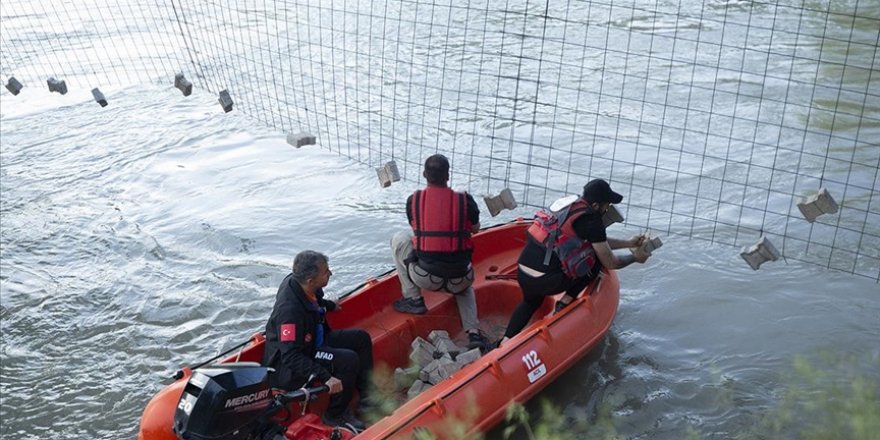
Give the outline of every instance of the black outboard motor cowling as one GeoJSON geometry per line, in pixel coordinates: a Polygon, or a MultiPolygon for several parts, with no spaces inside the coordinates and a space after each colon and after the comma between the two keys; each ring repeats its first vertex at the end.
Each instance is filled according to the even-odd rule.
{"type": "Polygon", "coordinates": [[[267,368],[254,363],[241,364],[215,365],[195,370],[187,383],[175,410],[173,430],[181,440],[244,440],[250,438],[261,425],[260,417],[272,402],[267,368]]]}

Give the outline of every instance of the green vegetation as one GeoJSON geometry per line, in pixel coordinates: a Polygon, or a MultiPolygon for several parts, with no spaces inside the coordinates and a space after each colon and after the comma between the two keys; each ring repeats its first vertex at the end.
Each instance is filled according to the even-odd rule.
{"type": "MultiPolygon", "coordinates": [[[[839,358],[825,353],[818,361],[809,361],[801,356],[795,360],[792,375],[788,378],[785,393],[778,407],[763,416],[751,438],[787,438],[809,440],[872,440],[880,437],[880,385],[876,379],[860,372],[863,368],[855,367],[860,363],[855,357],[839,358]]],[[[880,356],[875,355],[869,361],[876,376],[880,369],[880,356]]]]}
{"type": "Polygon", "coordinates": [[[529,440],[564,440],[597,439],[609,440],[621,438],[617,433],[613,423],[610,405],[601,405],[596,419],[591,422],[586,421],[576,422],[574,427],[571,421],[567,420],[561,411],[548,401],[544,400],[541,403],[541,416],[539,421],[532,421],[526,409],[523,405],[516,403],[511,404],[507,410],[506,419],[508,426],[504,428],[504,438],[508,439],[517,429],[522,429],[526,434],[529,440]]]}
{"type": "MultiPolygon", "coordinates": [[[[734,438],[751,439],[844,440],[875,440],[880,436],[880,354],[870,355],[866,358],[847,357],[843,358],[824,352],[816,359],[796,358],[790,371],[777,386],[780,400],[760,415],[755,415],[751,430],[734,434],[734,438]]],[[[594,416],[574,421],[550,401],[539,402],[540,410],[531,414],[523,404],[513,403],[507,408],[503,437],[533,440],[613,440],[624,439],[628,436],[618,432],[620,420],[615,418],[611,404],[601,403],[594,416]]],[[[474,419],[448,417],[439,425],[417,431],[412,438],[418,440],[456,439],[481,440],[486,437],[480,433],[468,434],[469,427],[473,426],[474,419]]],[[[736,411],[735,382],[719,377],[721,381],[715,403],[721,409],[728,408],[736,411]]],[[[399,392],[393,390],[385,370],[385,381],[379,380],[385,415],[402,402],[399,392]]],[[[688,426],[681,438],[697,440],[703,438],[701,426],[688,426]]],[[[477,414],[476,408],[458,413],[477,414]]]]}

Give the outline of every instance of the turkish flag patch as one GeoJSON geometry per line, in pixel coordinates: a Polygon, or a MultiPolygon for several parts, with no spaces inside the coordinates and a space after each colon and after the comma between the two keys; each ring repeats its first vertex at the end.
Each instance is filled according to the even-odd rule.
{"type": "Polygon", "coordinates": [[[280,327],[280,342],[294,342],[296,339],[296,324],[291,323],[289,324],[282,324],[280,327]]]}

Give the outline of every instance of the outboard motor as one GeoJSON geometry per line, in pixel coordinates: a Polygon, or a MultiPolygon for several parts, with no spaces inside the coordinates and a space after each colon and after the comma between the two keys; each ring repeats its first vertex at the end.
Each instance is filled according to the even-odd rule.
{"type": "Polygon", "coordinates": [[[268,377],[268,368],[262,367],[255,363],[242,363],[238,364],[221,364],[204,367],[194,371],[183,391],[174,414],[173,430],[181,440],[243,440],[251,438],[261,426],[261,416],[272,402],[272,397],[268,377]]]}

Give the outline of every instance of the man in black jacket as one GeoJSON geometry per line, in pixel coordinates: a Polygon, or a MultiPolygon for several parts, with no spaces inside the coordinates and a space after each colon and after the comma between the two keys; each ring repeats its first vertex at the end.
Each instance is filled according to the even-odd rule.
{"type": "Polygon", "coordinates": [[[281,282],[273,310],[266,326],[266,338],[263,364],[276,370],[270,377],[272,386],[288,390],[297,389],[308,385],[308,380],[317,380],[327,385],[331,394],[330,403],[322,419],[329,426],[349,426],[362,431],[366,427],[348,407],[356,387],[361,401],[365,401],[373,364],[372,342],[368,333],[360,329],[331,330],[325,319],[325,313],[336,309],[337,305],[333,301],[325,299],[323,289],[327,284],[331,275],[326,255],[313,251],[304,251],[295,256],[291,273],[281,282]]]}

